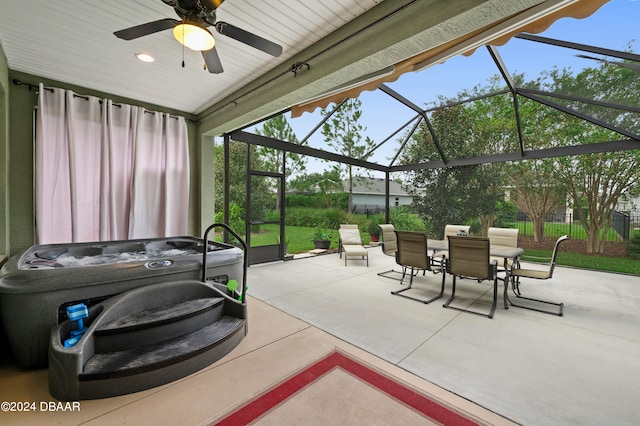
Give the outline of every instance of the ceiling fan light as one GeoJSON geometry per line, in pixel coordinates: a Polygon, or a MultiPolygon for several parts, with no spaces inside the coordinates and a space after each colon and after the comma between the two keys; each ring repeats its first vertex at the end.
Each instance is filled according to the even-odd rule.
{"type": "Polygon", "coordinates": [[[206,28],[194,23],[188,23],[181,23],[175,26],[173,32],[174,36],[178,42],[191,49],[197,51],[206,51],[212,49],[215,44],[215,40],[210,32],[206,28]]]}

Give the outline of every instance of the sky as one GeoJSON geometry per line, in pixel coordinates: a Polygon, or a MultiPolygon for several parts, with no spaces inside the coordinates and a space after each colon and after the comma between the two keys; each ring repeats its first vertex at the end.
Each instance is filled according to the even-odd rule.
{"type": "MultiPolygon", "coordinates": [[[[640,32],[637,27],[640,16],[640,0],[611,0],[592,15],[584,19],[564,18],[557,21],[544,32],[537,35],[578,43],[617,50],[627,50],[630,44],[633,52],[640,52],[640,32]]],[[[395,82],[386,85],[420,106],[425,106],[438,100],[438,96],[454,97],[462,90],[485,84],[498,71],[485,48],[480,48],[470,57],[460,56],[418,72],[406,73],[395,82]]],[[[559,68],[569,67],[574,71],[586,66],[595,66],[593,61],[574,56],[583,52],[515,39],[511,39],[506,45],[496,47],[510,73],[524,73],[527,78],[535,78],[544,70],[551,70],[555,65],[559,68]]],[[[364,92],[359,96],[362,103],[362,116],[360,122],[366,129],[365,134],[377,143],[381,142],[414,116],[415,112],[380,91],[364,92]]],[[[287,118],[298,138],[302,139],[322,120],[318,109],[315,113],[307,113],[293,120],[287,112],[287,118]]],[[[375,162],[389,164],[399,145],[393,138],[377,151],[375,162]]],[[[327,168],[326,164],[314,159],[309,159],[306,172],[321,172],[327,168]]],[[[320,148],[324,143],[319,129],[309,141],[310,146],[320,148]]]]}

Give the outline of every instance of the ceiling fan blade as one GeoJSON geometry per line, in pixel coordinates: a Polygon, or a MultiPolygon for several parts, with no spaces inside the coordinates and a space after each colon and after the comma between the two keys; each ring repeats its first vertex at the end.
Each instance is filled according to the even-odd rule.
{"type": "Polygon", "coordinates": [[[126,40],[131,40],[175,27],[175,26],[179,21],[169,18],[158,20],[128,28],[114,32],[114,35],[119,38],[126,40]]]}
{"type": "Polygon", "coordinates": [[[223,68],[218,54],[214,46],[214,48],[207,51],[203,51],[202,54],[204,58],[207,69],[210,73],[218,74],[223,72],[223,68]]]}
{"type": "Polygon", "coordinates": [[[216,30],[221,34],[228,36],[239,41],[264,52],[276,57],[281,55],[282,51],[282,47],[279,45],[254,34],[222,21],[218,21],[215,25],[216,30]]]}

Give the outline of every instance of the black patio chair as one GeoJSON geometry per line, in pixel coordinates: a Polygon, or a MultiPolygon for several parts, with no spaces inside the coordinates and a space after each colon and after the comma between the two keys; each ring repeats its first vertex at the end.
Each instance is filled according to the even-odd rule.
{"type": "MultiPolygon", "coordinates": [[[[384,254],[395,258],[397,250],[397,241],[395,232],[395,228],[393,224],[379,224],[381,231],[381,237],[382,239],[381,244],[382,250],[384,254]]],[[[393,269],[378,273],[378,276],[380,276],[401,281],[404,277],[405,272],[404,267],[402,272],[393,269]]]]}
{"type": "Polygon", "coordinates": [[[512,306],[541,312],[559,316],[563,316],[563,303],[554,302],[521,296],[520,287],[520,278],[528,278],[538,280],[544,280],[551,279],[556,265],[559,247],[561,243],[569,239],[569,236],[565,235],[557,239],[551,258],[547,258],[548,264],[546,269],[537,269],[521,268],[518,262],[510,272],[513,294],[519,299],[550,305],[559,307],[557,311],[551,311],[531,306],[527,306],[518,304],[514,304],[510,299],[509,302],[512,306]]]}
{"type": "Polygon", "coordinates": [[[496,309],[497,301],[498,278],[497,269],[497,261],[490,262],[490,246],[488,238],[469,237],[459,236],[448,236],[449,248],[449,254],[446,268],[448,273],[453,275],[452,295],[443,306],[445,307],[492,318],[496,309]],[[456,297],[456,278],[471,278],[478,282],[489,280],[493,280],[493,299],[489,314],[473,310],[450,305],[456,297]]]}
{"type": "Polygon", "coordinates": [[[426,304],[443,297],[444,292],[445,278],[444,263],[433,259],[427,252],[427,237],[424,233],[404,231],[395,231],[397,244],[396,263],[402,266],[405,272],[402,277],[401,284],[406,276],[407,271],[409,271],[409,283],[407,287],[396,291],[392,291],[391,294],[422,302],[426,304]],[[428,299],[423,299],[403,294],[400,294],[411,289],[413,284],[414,276],[420,271],[429,271],[443,274],[441,289],[438,294],[428,299]]]}

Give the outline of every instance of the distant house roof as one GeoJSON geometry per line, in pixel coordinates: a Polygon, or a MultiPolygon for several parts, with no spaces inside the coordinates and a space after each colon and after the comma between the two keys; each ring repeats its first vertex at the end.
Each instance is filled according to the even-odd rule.
{"type": "MultiPolygon", "coordinates": [[[[357,177],[353,177],[353,194],[368,194],[385,195],[385,179],[381,178],[357,177]]],[[[401,184],[392,180],[389,183],[389,196],[411,196],[407,192],[402,189],[401,184]]],[[[348,184],[349,184],[348,180],[343,180],[342,184],[345,192],[348,192],[349,188],[348,184]]]]}

